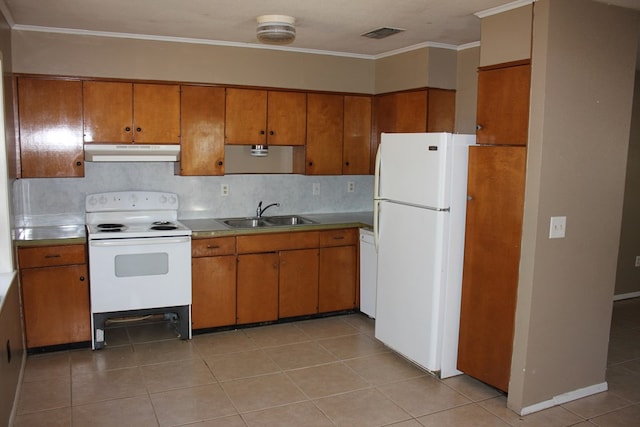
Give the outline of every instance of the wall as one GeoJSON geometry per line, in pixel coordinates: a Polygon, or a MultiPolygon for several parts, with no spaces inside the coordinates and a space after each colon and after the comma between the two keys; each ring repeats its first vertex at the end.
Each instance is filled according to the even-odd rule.
{"type": "Polygon", "coordinates": [[[523,233],[513,358],[508,406],[517,412],[524,413],[537,410],[606,389],[605,373],[624,191],[625,169],[629,136],[636,50],[640,20],[639,13],[586,0],[539,0],[535,5],[533,34],[531,106],[523,233]],[[566,239],[548,239],[549,217],[567,215],[566,239]]]}
{"type": "Polygon", "coordinates": [[[480,58],[480,66],[490,65],[530,58],[531,34],[531,26],[533,5],[527,5],[502,13],[486,17],[481,20],[481,38],[482,46],[480,58]]]}
{"type": "Polygon", "coordinates": [[[478,77],[477,70],[479,62],[481,47],[474,47],[459,51],[457,57],[456,107],[455,112],[455,132],[463,134],[475,134],[476,130],[477,102],[477,81],[478,77]]]}
{"type": "Polygon", "coordinates": [[[374,93],[374,60],[254,48],[244,48],[147,40],[142,40],[23,31],[13,31],[14,71],[18,73],[29,73],[139,79],[148,79],[263,86],[299,89],[374,93]]]}
{"type": "Polygon", "coordinates": [[[618,298],[640,296],[640,268],[635,267],[636,256],[640,255],[640,224],[638,220],[640,216],[640,168],[640,71],[636,71],[633,110],[627,164],[622,222],[616,280],[615,293],[618,298]]]}

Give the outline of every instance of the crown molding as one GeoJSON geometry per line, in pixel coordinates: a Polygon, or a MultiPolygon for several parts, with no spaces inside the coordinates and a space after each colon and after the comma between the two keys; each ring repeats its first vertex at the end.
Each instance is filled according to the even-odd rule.
{"type": "Polygon", "coordinates": [[[537,0],[517,0],[510,3],[481,11],[475,13],[474,15],[481,19],[490,16],[505,12],[514,9],[534,3],[537,0]]]}

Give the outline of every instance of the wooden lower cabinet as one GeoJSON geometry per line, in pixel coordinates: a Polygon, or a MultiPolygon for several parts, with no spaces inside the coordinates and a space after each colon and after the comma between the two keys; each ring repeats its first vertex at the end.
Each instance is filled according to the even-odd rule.
{"type": "Polygon", "coordinates": [[[235,237],[223,237],[219,238],[193,239],[192,246],[192,325],[193,329],[209,328],[232,325],[236,323],[236,274],[235,237]]]}
{"type": "Polygon", "coordinates": [[[526,147],[510,146],[479,146],[470,148],[469,157],[468,188],[469,200],[467,204],[465,245],[458,357],[458,369],[469,375],[504,391],[508,391],[511,365],[523,214],[526,153],[526,147]]]}
{"type": "Polygon", "coordinates": [[[346,229],[322,231],[320,241],[319,290],[319,312],[328,312],[354,309],[356,304],[357,266],[358,261],[357,256],[358,229],[346,229]]]}
{"type": "Polygon", "coordinates": [[[268,253],[246,254],[238,255],[237,264],[237,298],[236,319],[238,324],[245,324],[278,320],[278,295],[279,261],[277,252],[268,253]]]}
{"type": "Polygon", "coordinates": [[[279,255],[280,267],[279,276],[279,318],[284,318],[298,316],[309,315],[318,313],[318,285],[319,249],[304,249],[300,250],[281,251],[279,255]]]}
{"type": "Polygon", "coordinates": [[[86,262],[84,245],[19,248],[18,253],[25,325],[27,347],[31,348],[91,341],[89,289],[88,272],[86,262]]]}

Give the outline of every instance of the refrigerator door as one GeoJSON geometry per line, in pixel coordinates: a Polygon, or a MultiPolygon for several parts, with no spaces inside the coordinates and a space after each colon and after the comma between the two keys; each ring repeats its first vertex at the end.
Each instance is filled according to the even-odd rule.
{"type": "Polygon", "coordinates": [[[440,350],[442,338],[441,320],[444,294],[442,288],[446,280],[446,273],[444,257],[447,252],[445,235],[448,227],[449,213],[420,208],[386,201],[379,201],[379,230],[378,267],[375,336],[391,348],[429,371],[435,372],[440,370],[440,350]]]}
{"type": "Polygon", "coordinates": [[[445,185],[448,174],[450,142],[453,135],[446,133],[383,133],[379,150],[379,159],[378,186],[376,198],[397,201],[404,203],[441,209],[449,209],[449,186],[445,185]]]}

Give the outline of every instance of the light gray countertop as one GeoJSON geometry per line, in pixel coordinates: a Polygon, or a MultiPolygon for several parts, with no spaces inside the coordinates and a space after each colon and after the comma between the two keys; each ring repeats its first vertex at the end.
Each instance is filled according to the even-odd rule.
{"type": "MultiPolygon", "coordinates": [[[[373,212],[346,212],[315,214],[300,214],[317,223],[310,225],[304,225],[269,227],[257,229],[246,229],[230,228],[213,218],[186,219],[179,221],[192,230],[194,238],[270,232],[299,231],[321,228],[352,227],[360,227],[371,228],[373,223],[373,212]]],[[[74,224],[72,225],[60,225],[33,227],[19,227],[14,230],[14,240],[20,246],[51,244],[65,244],[82,243],[86,241],[86,229],[84,224],[74,224]]]]}

